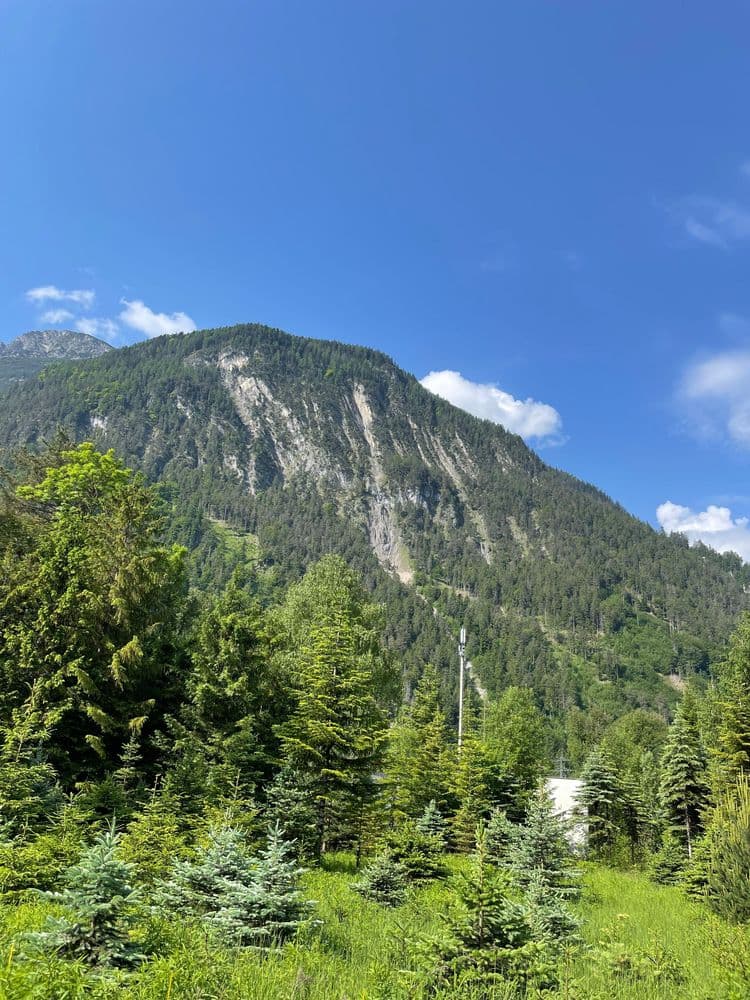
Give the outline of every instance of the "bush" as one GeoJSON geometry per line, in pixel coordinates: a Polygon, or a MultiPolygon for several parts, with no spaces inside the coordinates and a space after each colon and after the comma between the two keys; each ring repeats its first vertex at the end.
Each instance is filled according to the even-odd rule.
{"type": "Polygon", "coordinates": [[[402,865],[406,872],[409,880],[416,881],[442,877],[447,873],[442,859],[443,845],[440,839],[432,835],[423,833],[412,823],[407,823],[389,834],[385,841],[385,851],[393,861],[402,865]]]}

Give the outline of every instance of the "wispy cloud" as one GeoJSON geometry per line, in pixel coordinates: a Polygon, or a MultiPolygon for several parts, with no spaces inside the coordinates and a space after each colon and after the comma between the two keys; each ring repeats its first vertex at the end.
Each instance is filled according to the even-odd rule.
{"type": "Polygon", "coordinates": [[[721,352],[688,366],[682,378],[678,391],[678,401],[690,425],[701,437],[727,437],[740,447],[750,447],[750,349],[739,349],[721,352]]]}
{"type": "Polygon", "coordinates": [[[746,177],[750,178],[750,159],[746,159],[740,166],[740,173],[746,177]]]}
{"type": "Polygon", "coordinates": [[[42,305],[47,302],[66,302],[75,304],[87,310],[93,306],[95,299],[95,292],[90,289],[84,289],[64,290],[54,285],[46,285],[30,289],[25,293],[27,300],[38,305],[42,305]]]}
{"type": "Polygon", "coordinates": [[[78,320],[75,325],[78,331],[92,336],[112,342],[116,341],[119,335],[119,328],[116,322],[109,318],[98,318],[86,317],[78,320]]]}
{"type": "Polygon", "coordinates": [[[43,322],[55,325],[64,323],[73,318],[73,313],[63,308],[56,309],[51,309],[42,313],[40,318],[43,322]]]}
{"type": "Polygon", "coordinates": [[[562,443],[562,418],[556,409],[550,405],[532,399],[520,400],[495,385],[478,383],[466,379],[458,371],[444,370],[431,372],[421,379],[421,384],[430,391],[478,417],[490,420],[527,439],[536,439],[547,444],[562,443]]]}
{"type": "Polygon", "coordinates": [[[671,206],[670,213],[684,234],[691,242],[727,250],[738,243],[750,240],[750,209],[733,201],[709,197],[690,196],[671,206]]]}
{"type": "Polygon", "coordinates": [[[706,198],[694,196],[684,199],[672,207],[672,215],[691,242],[728,250],[736,244],[750,239],[750,209],[733,201],[726,201],[719,198],[706,198]]]}
{"type": "Polygon", "coordinates": [[[668,533],[682,533],[693,544],[700,541],[719,552],[736,552],[745,561],[750,561],[750,520],[746,517],[735,517],[729,507],[712,505],[707,506],[706,510],[696,512],[687,507],[668,501],[658,507],[656,513],[658,523],[668,533]]]}
{"type": "Polygon", "coordinates": [[[140,300],[127,300],[123,298],[120,303],[125,307],[118,316],[122,323],[142,333],[149,338],[157,337],[166,334],[171,334],[194,331],[197,327],[192,318],[184,312],[178,311],[170,314],[155,312],[140,300]]]}

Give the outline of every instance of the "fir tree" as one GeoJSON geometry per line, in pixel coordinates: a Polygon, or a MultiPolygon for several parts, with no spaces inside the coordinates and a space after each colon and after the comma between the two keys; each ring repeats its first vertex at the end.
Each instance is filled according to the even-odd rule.
{"type": "Polygon", "coordinates": [[[363,870],[358,880],[351,884],[351,888],[364,898],[387,907],[395,907],[401,905],[406,898],[408,879],[408,872],[404,865],[395,859],[387,852],[383,852],[375,857],[363,870]]]}
{"type": "Polygon", "coordinates": [[[610,852],[618,836],[618,814],[620,790],[614,771],[614,764],[605,752],[596,749],[589,757],[581,774],[581,785],[577,798],[578,806],[584,811],[588,832],[588,845],[593,854],[610,852]]]}
{"type": "Polygon", "coordinates": [[[135,920],[135,907],[141,897],[133,885],[133,869],[117,855],[121,838],[112,826],[97,836],[93,845],[85,851],[79,862],[67,871],[64,877],[65,888],[60,892],[44,893],[45,897],[66,907],[71,911],[72,917],[49,920],[47,930],[29,936],[32,943],[46,950],[53,950],[67,957],[79,959],[89,965],[120,967],[134,966],[142,959],[129,935],[129,931],[135,920]]]}
{"type": "Polygon", "coordinates": [[[412,703],[401,710],[399,717],[390,734],[386,762],[386,772],[392,810],[396,821],[420,816],[433,800],[437,806],[445,808],[450,798],[449,777],[450,746],[448,724],[440,702],[440,683],[436,669],[428,663],[417,685],[412,703]]]}
{"type": "Polygon", "coordinates": [[[661,765],[661,780],[660,789],[662,805],[669,831],[684,845],[688,858],[692,857],[693,844],[702,827],[701,814],[706,805],[708,793],[706,774],[706,756],[697,722],[695,701],[689,691],[679,706],[663,750],[661,765]]]}

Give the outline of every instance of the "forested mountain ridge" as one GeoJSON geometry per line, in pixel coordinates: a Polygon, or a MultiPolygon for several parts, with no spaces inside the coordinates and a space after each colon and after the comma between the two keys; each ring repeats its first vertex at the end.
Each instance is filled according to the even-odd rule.
{"type": "Polygon", "coordinates": [[[8,343],[0,343],[0,391],[15,383],[32,377],[48,365],[56,361],[81,360],[97,357],[113,349],[110,345],[95,337],[78,331],[56,330],[43,330],[24,333],[8,343]]]}
{"type": "Polygon", "coordinates": [[[78,365],[55,367],[0,398],[0,446],[36,445],[62,425],[76,440],[92,440],[161,482],[175,505],[172,533],[196,551],[196,578],[206,583],[249,554],[260,559],[268,579],[288,582],[325,551],[340,551],[388,606],[389,641],[401,652],[408,676],[432,658],[449,677],[455,624],[467,622],[473,662],[484,686],[492,693],[511,683],[532,685],[548,714],[561,722],[577,709],[587,709],[589,727],[640,704],[666,711],[676,692],[664,677],[702,672],[748,602],[749,571],[737,557],[689,547],[684,539],[660,535],[591,486],[548,466],[517,437],[434,396],[377,350],[297,337],[254,324],[154,339],[78,365]]]}

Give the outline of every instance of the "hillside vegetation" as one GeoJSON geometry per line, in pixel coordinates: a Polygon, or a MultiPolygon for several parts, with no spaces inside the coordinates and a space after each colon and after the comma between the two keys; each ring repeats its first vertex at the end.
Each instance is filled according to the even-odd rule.
{"type": "Polygon", "coordinates": [[[653,531],[594,488],[544,464],[522,441],[498,426],[474,418],[430,394],[382,354],[362,348],[295,337],[265,327],[247,325],[159,339],[109,353],[84,365],[52,369],[0,398],[0,443],[7,448],[50,440],[60,426],[76,441],[89,440],[115,451],[159,486],[172,507],[168,535],[191,550],[191,578],[204,591],[222,584],[243,560],[248,544],[257,554],[267,587],[279,593],[327,552],[340,553],[386,610],[386,636],[411,690],[426,660],[438,666],[447,702],[455,704],[455,632],[461,623],[469,630],[469,655],[482,689],[494,697],[509,685],[530,686],[547,719],[554,748],[574,770],[583,764],[579,747],[623,713],[644,707],[669,717],[685,678],[705,678],[748,599],[750,572],[735,555],[723,555],[653,531]]]}
{"type": "Polygon", "coordinates": [[[585,866],[577,855],[544,787],[556,730],[528,686],[511,684],[479,706],[467,705],[463,744],[458,746],[436,666],[426,661],[407,698],[398,658],[384,641],[388,609],[375,603],[356,573],[334,552],[307,567],[301,579],[282,588],[252,541],[221,524],[218,533],[237,565],[227,585],[207,591],[189,587],[186,549],[165,540],[170,511],[159,492],[109,451],[59,441],[44,453],[21,453],[0,494],[0,941],[5,951],[0,981],[6,997],[331,997],[515,1000],[549,997],[601,998],[746,997],[750,983],[750,615],[741,620],[707,690],[689,683],[669,723],[651,709],[633,709],[596,731],[583,724],[576,733],[581,779],[574,822],[586,821],[585,866]]]}

